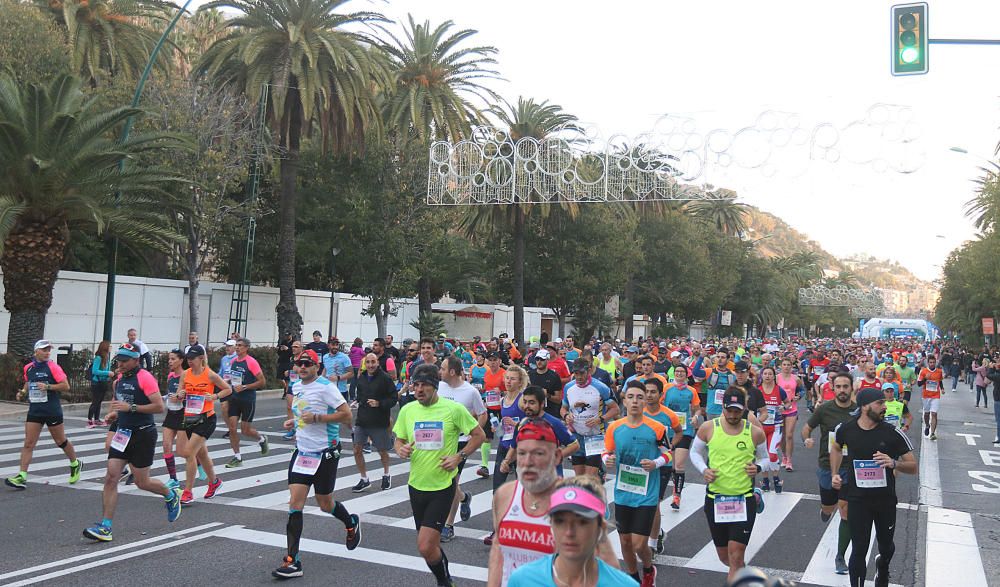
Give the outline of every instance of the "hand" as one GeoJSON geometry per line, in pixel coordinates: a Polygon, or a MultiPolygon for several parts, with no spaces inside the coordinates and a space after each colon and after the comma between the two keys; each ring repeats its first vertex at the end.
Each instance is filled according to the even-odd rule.
{"type": "Polygon", "coordinates": [[[455,454],[453,455],[445,456],[441,457],[440,461],[440,465],[442,469],[446,471],[450,471],[455,470],[462,459],[461,454],[455,454]]]}
{"type": "Polygon", "coordinates": [[[907,432],[909,430],[910,426],[909,424],[904,424],[901,429],[903,432],[907,432]]]}
{"type": "Polygon", "coordinates": [[[245,386],[241,385],[235,385],[237,386],[233,386],[233,393],[239,393],[243,391],[245,386]]]}
{"type": "Polygon", "coordinates": [[[600,426],[603,422],[602,418],[599,416],[586,421],[586,425],[591,428],[596,428],[600,426]]]}
{"type": "Polygon", "coordinates": [[[112,411],[106,415],[104,419],[106,423],[110,423],[118,418],[118,412],[116,411],[112,411]]]}
{"type": "Polygon", "coordinates": [[[282,425],[285,430],[290,430],[294,429],[296,424],[296,420],[295,418],[291,418],[284,421],[282,425]]]}
{"type": "Polygon", "coordinates": [[[755,463],[751,462],[745,466],[745,471],[748,477],[753,477],[760,472],[758,467],[755,463]]]}
{"type": "Polygon", "coordinates": [[[609,454],[605,462],[606,469],[613,469],[617,466],[616,454],[609,454]]]}
{"type": "Polygon", "coordinates": [[[651,460],[647,459],[642,459],[640,462],[640,466],[647,471],[651,471],[657,468],[657,466],[655,462],[651,460]]]}
{"type": "Polygon", "coordinates": [[[842,477],[838,474],[834,474],[832,478],[831,484],[833,489],[837,490],[841,489],[842,483],[842,477]]]}
{"type": "Polygon", "coordinates": [[[564,422],[566,423],[567,427],[571,427],[573,425],[574,421],[574,416],[572,412],[568,413],[564,416],[564,422]]]}
{"type": "Polygon", "coordinates": [[[703,476],[704,480],[708,483],[713,483],[716,479],[717,473],[715,469],[706,468],[704,472],[703,471],[703,476]]]}
{"type": "Polygon", "coordinates": [[[510,471],[510,466],[506,460],[500,462],[499,469],[500,473],[508,474],[510,471]]]}
{"type": "Polygon", "coordinates": [[[877,462],[881,466],[884,468],[894,468],[894,459],[883,453],[879,451],[876,451],[873,456],[873,460],[877,462]]]}
{"type": "Polygon", "coordinates": [[[179,388],[177,392],[175,395],[178,400],[183,401],[185,398],[186,394],[184,390],[180,389],[179,388]]]}
{"type": "Polygon", "coordinates": [[[371,399],[367,400],[367,405],[370,407],[376,408],[380,405],[379,404],[378,400],[374,399],[371,399]]]}
{"type": "Polygon", "coordinates": [[[815,443],[814,439],[810,437],[810,438],[805,439],[804,443],[806,448],[813,448],[815,443]]]}
{"type": "Polygon", "coordinates": [[[117,400],[113,400],[110,404],[111,411],[128,411],[130,408],[130,404],[122,401],[117,400]]]}
{"type": "Polygon", "coordinates": [[[501,421],[502,425],[506,427],[510,426],[514,426],[515,424],[514,420],[510,417],[508,416],[504,416],[501,421]]]}
{"type": "Polygon", "coordinates": [[[414,445],[414,441],[410,443],[401,445],[397,451],[397,455],[401,458],[405,459],[409,459],[412,453],[414,445]]]}
{"type": "Polygon", "coordinates": [[[24,390],[20,391],[16,394],[16,400],[19,401],[23,401],[25,397],[26,394],[24,390]]]}

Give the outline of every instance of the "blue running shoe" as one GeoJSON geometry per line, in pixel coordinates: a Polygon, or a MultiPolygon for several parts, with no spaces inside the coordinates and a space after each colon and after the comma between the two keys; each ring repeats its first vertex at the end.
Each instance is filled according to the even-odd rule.
{"type": "Polygon", "coordinates": [[[198,465],[197,479],[202,481],[207,480],[207,474],[204,470],[201,465],[198,465]]]}
{"type": "Polygon", "coordinates": [[[180,485],[178,480],[176,479],[169,479],[166,483],[167,488],[173,490],[175,489],[180,490],[180,485]]]}
{"type": "Polygon", "coordinates": [[[760,488],[756,487],[753,489],[756,502],[756,510],[758,515],[764,511],[765,505],[763,497],[763,493],[760,488]]]}
{"type": "Polygon", "coordinates": [[[99,523],[94,526],[86,529],[83,532],[84,537],[97,541],[108,542],[112,540],[112,535],[111,528],[99,523]]]}
{"type": "Polygon", "coordinates": [[[285,440],[294,440],[296,435],[296,431],[294,429],[289,431],[283,436],[284,441],[285,440]]]}
{"type": "Polygon", "coordinates": [[[173,522],[177,520],[181,513],[182,507],[180,499],[180,490],[171,487],[170,492],[165,501],[168,522],[173,522]]]}

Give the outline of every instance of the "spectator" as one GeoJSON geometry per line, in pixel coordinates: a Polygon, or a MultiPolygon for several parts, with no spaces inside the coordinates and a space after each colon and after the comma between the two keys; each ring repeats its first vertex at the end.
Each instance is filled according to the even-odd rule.
{"type": "Polygon", "coordinates": [[[88,412],[88,428],[93,428],[104,425],[100,412],[102,403],[108,388],[108,383],[111,375],[110,348],[110,341],[104,340],[99,345],[95,353],[91,367],[91,402],[88,412]]]}
{"type": "Polygon", "coordinates": [[[152,368],[152,360],[150,350],[142,341],[137,338],[137,330],[133,328],[127,331],[128,342],[134,345],[139,349],[140,355],[139,363],[140,367],[149,370],[152,368]]]}

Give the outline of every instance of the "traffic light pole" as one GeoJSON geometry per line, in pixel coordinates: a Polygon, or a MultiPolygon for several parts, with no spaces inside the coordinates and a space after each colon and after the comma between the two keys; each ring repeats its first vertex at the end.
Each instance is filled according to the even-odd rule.
{"type": "Polygon", "coordinates": [[[928,39],[928,44],[957,45],[1000,45],[1000,39],[928,39]]]}

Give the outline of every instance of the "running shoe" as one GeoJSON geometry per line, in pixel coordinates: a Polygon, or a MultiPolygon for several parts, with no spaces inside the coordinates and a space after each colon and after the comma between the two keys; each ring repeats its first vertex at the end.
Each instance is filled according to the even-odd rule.
{"type": "Polygon", "coordinates": [[[835,559],[835,573],[839,575],[847,575],[849,572],[849,568],[844,557],[838,556],[835,559]]]}
{"type": "Polygon", "coordinates": [[[490,546],[493,544],[495,532],[491,532],[488,536],[484,537],[483,541],[484,545],[490,546]]]}
{"type": "Polygon", "coordinates": [[[680,511],[680,505],[681,497],[679,493],[674,493],[670,506],[675,511],[680,511]]]}
{"type": "Polygon", "coordinates": [[[346,528],[346,537],[345,544],[348,550],[355,550],[360,544],[362,539],[362,535],[359,516],[356,514],[351,514],[351,518],[353,523],[351,527],[346,528]]]}
{"type": "Polygon", "coordinates": [[[23,473],[19,473],[11,477],[6,478],[4,481],[7,486],[17,489],[22,490],[26,489],[26,477],[23,473]]]}
{"type": "Polygon", "coordinates": [[[440,540],[443,544],[452,541],[455,536],[454,526],[444,525],[440,534],[440,540]]]}
{"type": "Polygon", "coordinates": [[[167,496],[166,502],[167,516],[168,522],[174,522],[180,516],[182,508],[181,501],[181,492],[177,489],[169,489],[169,496],[167,496]]]}
{"type": "Polygon", "coordinates": [[[93,429],[97,427],[98,425],[96,421],[88,419],[87,428],[88,429],[93,429]]]}
{"type": "Polygon", "coordinates": [[[362,492],[368,488],[371,484],[370,480],[361,478],[358,482],[352,489],[353,493],[358,493],[362,492]]]}
{"type": "Polygon", "coordinates": [[[776,477],[774,479],[774,490],[776,494],[781,494],[783,489],[783,483],[780,478],[776,477]]]}
{"type": "Polygon", "coordinates": [[[296,435],[296,431],[294,429],[289,431],[283,436],[284,441],[285,440],[294,440],[296,435]]]}
{"type": "Polygon", "coordinates": [[[760,488],[754,488],[754,495],[756,499],[756,510],[758,515],[764,511],[765,505],[763,497],[763,493],[761,492],[760,488]]]}
{"type": "Polygon", "coordinates": [[[258,443],[260,447],[260,454],[265,457],[269,452],[269,444],[267,436],[261,433],[261,439],[258,443]]]}
{"type": "Polygon", "coordinates": [[[490,474],[489,469],[485,466],[480,466],[477,470],[476,474],[480,477],[485,478],[489,478],[490,474]]]}
{"type": "Polygon", "coordinates": [[[660,529],[657,537],[655,549],[655,554],[663,554],[664,550],[665,532],[661,529],[660,529]]]}
{"type": "Polygon", "coordinates": [[[214,483],[209,483],[204,496],[205,499],[211,499],[216,495],[220,488],[222,484],[222,480],[217,477],[214,483]]]}
{"type": "Polygon", "coordinates": [[[373,449],[371,444],[366,444],[363,448],[363,453],[366,454],[371,454],[373,449]]]}
{"type": "Polygon", "coordinates": [[[821,520],[823,523],[827,523],[832,517],[832,513],[827,513],[821,510],[820,512],[821,520]]]}
{"type": "Polygon", "coordinates": [[[71,462],[70,466],[70,470],[69,483],[74,484],[79,481],[82,469],[82,461],[77,458],[75,467],[71,462]]]}
{"type": "Polygon", "coordinates": [[[225,439],[229,439],[230,437],[230,432],[228,431],[224,433],[223,438],[225,439]]]}
{"type": "Polygon", "coordinates": [[[191,504],[194,500],[193,493],[189,490],[185,489],[182,493],[180,500],[182,505],[186,505],[191,504]]]}
{"type": "Polygon", "coordinates": [[[470,492],[465,492],[465,497],[461,500],[460,505],[460,517],[463,522],[469,520],[471,516],[471,508],[472,496],[470,492]]]}
{"type": "Polygon", "coordinates": [[[643,571],[642,579],[639,587],[655,587],[655,581],[657,574],[656,566],[652,566],[649,571],[643,571]]]}
{"type": "Polygon", "coordinates": [[[119,480],[120,483],[125,482],[127,478],[131,475],[131,472],[127,464],[123,467],[119,480]]]}
{"type": "Polygon", "coordinates": [[[178,480],[176,479],[169,479],[166,483],[167,488],[169,489],[173,489],[180,490],[180,484],[178,480]]]}
{"type": "Polygon", "coordinates": [[[207,480],[207,474],[201,465],[198,465],[197,478],[198,480],[203,481],[207,480]]]}
{"type": "Polygon", "coordinates": [[[930,430],[929,425],[925,425],[923,434],[925,435],[923,436],[929,436],[930,434],[930,430]]]}
{"type": "Polygon", "coordinates": [[[933,441],[936,441],[938,438],[936,434],[937,433],[931,433],[929,439],[933,441]]]}
{"type": "Polygon", "coordinates": [[[294,560],[289,556],[285,556],[281,566],[272,572],[272,576],[279,579],[286,579],[302,577],[303,575],[302,565],[300,561],[294,560]]]}
{"type": "Polygon", "coordinates": [[[227,468],[236,468],[241,467],[243,463],[242,459],[234,457],[224,466],[227,468]]]}
{"type": "Polygon", "coordinates": [[[786,464],[784,468],[785,468],[786,472],[793,472],[794,468],[791,460],[789,459],[786,464]]]}
{"type": "Polygon", "coordinates": [[[391,476],[387,475],[383,475],[381,480],[381,484],[380,486],[381,490],[387,490],[391,488],[391,476]]]}
{"type": "Polygon", "coordinates": [[[135,477],[131,470],[125,478],[125,482],[124,480],[125,485],[133,485],[135,481],[135,477]]]}
{"type": "Polygon", "coordinates": [[[761,485],[761,490],[764,492],[770,492],[771,488],[770,483],[770,478],[765,476],[762,480],[761,485]]]}
{"type": "Polygon", "coordinates": [[[97,541],[108,542],[113,539],[111,528],[99,523],[94,526],[86,529],[83,532],[84,537],[97,541]]]}

